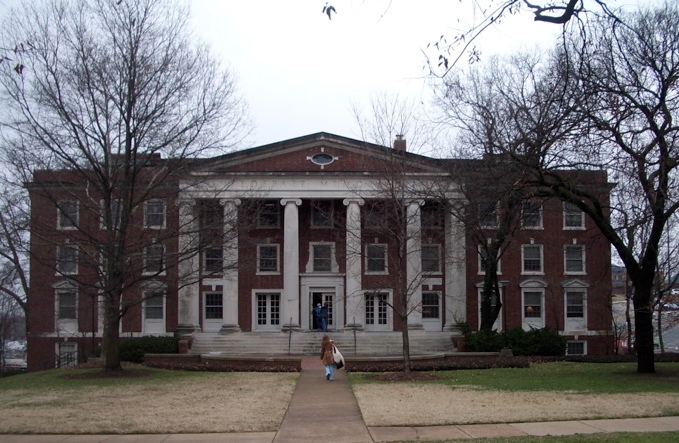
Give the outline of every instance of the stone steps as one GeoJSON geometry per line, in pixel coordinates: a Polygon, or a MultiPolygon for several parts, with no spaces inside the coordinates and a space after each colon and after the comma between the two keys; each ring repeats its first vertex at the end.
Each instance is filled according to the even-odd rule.
{"type": "MultiPolygon", "coordinates": [[[[324,333],[307,331],[290,333],[276,332],[241,332],[222,335],[215,333],[195,333],[190,353],[197,354],[219,353],[229,355],[267,354],[278,355],[286,354],[299,355],[313,355],[320,352],[320,344],[324,333]]],[[[402,337],[401,332],[355,332],[350,331],[340,332],[329,331],[328,334],[334,341],[343,354],[372,355],[402,355],[402,337]]],[[[450,332],[435,332],[413,331],[409,334],[411,355],[417,355],[455,351],[450,332]]]]}

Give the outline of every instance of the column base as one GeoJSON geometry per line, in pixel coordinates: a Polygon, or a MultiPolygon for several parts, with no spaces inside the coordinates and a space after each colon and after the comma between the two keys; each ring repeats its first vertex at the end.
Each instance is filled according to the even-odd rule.
{"type": "Polygon", "coordinates": [[[455,324],[449,324],[444,326],[443,330],[446,332],[451,332],[453,336],[454,335],[463,335],[462,333],[462,329],[459,325],[455,324]]]}
{"type": "Polygon", "coordinates": [[[192,335],[195,331],[196,333],[196,328],[194,325],[188,324],[178,324],[176,328],[174,333],[175,337],[184,337],[182,336],[192,335]]]}
{"type": "Polygon", "coordinates": [[[241,327],[237,324],[223,324],[219,332],[220,335],[227,335],[233,333],[241,332],[241,327]]]}

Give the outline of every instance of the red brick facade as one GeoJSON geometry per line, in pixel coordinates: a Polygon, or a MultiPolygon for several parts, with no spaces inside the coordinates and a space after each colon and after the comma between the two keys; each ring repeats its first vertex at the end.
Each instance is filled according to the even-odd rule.
{"type": "MultiPolygon", "coordinates": [[[[407,278],[408,272],[395,273],[397,259],[386,255],[370,262],[366,256],[370,244],[392,253],[399,245],[397,237],[367,224],[371,203],[384,199],[386,190],[373,187],[387,173],[393,174],[394,150],[328,134],[320,133],[194,163],[192,172],[172,179],[145,198],[163,201],[165,222],[161,229],[145,229],[143,204],[133,214],[132,238],[137,245],[137,260],[148,237],[161,238],[167,258],[163,274],[141,279],[141,267],[131,271],[130,285],[122,296],[131,303],[121,322],[121,336],[186,334],[187,324],[190,333],[218,332],[226,327],[244,332],[283,329],[303,330],[315,327],[310,311],[319,300],[330,300],[335,314],[333,329],[351,328],[399,331],[403,327],[396,314],[383,312],[379,300],[367,301],[373,296],[386,296],[398,308],[394,278],[407,278]],[[201,205],[208,204],[223,211],[224,199],[236,202],[238,224],[236,270],[206,274],[205,249],[198,256],[200,271],[191,284],[178,284],[183,264],[172,260],[182,243],[179,198],[195,201],[194,213],[200,216],[201,205]],[[164,285],[163,306],[138,302],[148,282],[164,285]],[[260,202],[270,202],[278,211],[276,226],[258,226],[260,202]],[[318,202],[333,216],[331,226],[314,226],[313,215],[319,211],[318,202]],[[271,272],[260,272],[260,254],[277,252],[271,272]],[[361,227],[348,226],[351,212],[360,207],[361,227]],[[368,266],[381,266],[383,258],[389,258],[388,272],[368,272],[368,266]],[[285,257],[297,257],[297,273],[291,280],[287,271],[291,268],[285,257]],[[350,250],[352,232],[360,236],[360,251],[350,250]],[[293,214],[298,219],[291,228],[285,214],[293,214]],[[191,185],[195,177],[201,177],[201,183],[191,185]]],[[[99,255],[95,247],[104,236],[96,203],[100,198],[75,173],[64,171],[40,171],[28,186],[31,196],[31,288],[28,319],[28,362],[30,371],[53,366],[55,354],[76,351],[87,356],[102,337],[102,314],[96,291],[99,255]],[[77,275],[64,276],[56,272],[56,256],[65,243],[79,245],[77,275]],[[59,228],[57,203],[64,200],[78,201],[78,229],[59,228]],[[76,306],[59,306],[57,295],[61,287],[76,288],[76,306]],[[60,321],[59,316],[76,317],[60,321]]],[[[526,327],[524,292],[542,293],[540,325],[562,331],[568,339],[581,345],[587,354],[613,353],[610,301],[611,295],[610,247],[586,217],[582,228],[564,228],[564,204],[554,198],[543,202],[541,228],[518,230],[500,263],[505,305],[499,328],[526,327]],[[568,329],[566,292],[573,289],[584,296],[583,328],[568,329]],[[541,272],[523,272],[522,246],[541,246],[541,272]],[[565,271],[566,246],[583,247],[583,271],[571,273],[565,271]]],[[[469,233],[457,246],[451,228],[457,223],[448,215],[433,223],[428,217],[444,204],[422,198],[412,209],[424,222],[418,225],[421,244],[429,248],[434,269],[422,278],[412,296],[419,302],[424,298],[434,302],[425,309],[418,309],[410,324],[426,330],[455,332],[457,321],[465,320],[473,330],[479,327],[478,284],[482,281],[476,244],[469,233]],[[454,248],[466,259],[463,268],[453,263],[454,248]]],[[[446,176],[446,161],[402,153],[408,171],[404,176],[455,182],[455,177],[446,176]]],[[[590,182],[607,193],[605,174],[589,173],[590,182]]],[[[221,232],[201,228],[200,245],[206,245],[221,232]]],[[[142,181],[163,164],[159,159],[141,177],[142,181]]],[[[449,200],[462,198],[453,192],[449,200]]],[[[405,270],[406,258],[398,266],[405,270]]]]}

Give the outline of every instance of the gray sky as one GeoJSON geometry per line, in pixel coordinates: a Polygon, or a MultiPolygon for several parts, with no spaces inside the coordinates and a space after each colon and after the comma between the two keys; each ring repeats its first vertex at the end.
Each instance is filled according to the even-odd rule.
{"type": "MultiPolygon", "coordinates": [[[[358,129],[350,109],[351,103],[367,104],[371,94],[389,92],[427,103],[429,89],[426,82],[425,58],[421,50],[444,34],[452,37],[456,33],[454,28],[462,29],[475,17],[464,2],[453,0],[334,0],[330,2],[337,10],[330,21],[322,12],[325,0],[276,0],[240,1],[192,0],[192,11],[196,30],[238,74],[240,89],[248,101],[257,128],[252,141],[255,146],[322,131],[350,137],[359,137],[358,129]]],[[[534,22],[529,14],[510,18],[485,34],[479,45],[483,54],[505,52],[551,40],[560,30],[558,26],[534,22]]]]}

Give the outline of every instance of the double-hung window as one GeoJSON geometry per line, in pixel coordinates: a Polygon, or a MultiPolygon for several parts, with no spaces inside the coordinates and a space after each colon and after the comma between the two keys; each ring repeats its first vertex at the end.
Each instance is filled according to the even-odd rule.
{"type": "Polygon", "coordinates": [[[148,246],[144,250],[144,264],[143,262],[144,270],[144,274],[154,274],[156,275],[164,273],[164,246],[161,244],[153,244],[148,246]]]}
{"type": "Polygon", "coordinates": [[[257,273],[279,273],[279,244],[263,244],[257,246],[257,273]]]}
{"type": "Polygon", "coordinates": [[[521,216],[521,224],[522,228],[527,229],[540,229],[543,227],[542,212],[542,206],[538,203],[530,200],[522,201],[521,216]]]}
{"type": "Polygon", "coordinates": [[[330,200],[313,200],[311,206],[311,226],[314,228],[329,228],[333,226],[333,202],[330,200]]]}
{"type": "Polygon", "coordinates": [[[56,269],[59,274],[66,275],[74,275],[78,273],[78,249],[76,245],[72,244],[62,244],[57,247],[57,252],[56,269]]]}
{"type": "Polygon", "coordinates": [[[121,217],[121,199],[113,199],[110,201],[110,205],[107,206],[104,200],[101,201],[100,206],[100,229],[111,229],[116,228],[120,225],[121,217]]]}
{"type": "Polygon", "coordinates": [[[477,219],[480,227],[485,228],[497,228],[499,223],[498,220],[497,201],[489,200],[478,202],[477,209],[477,219]]]}
{"type": "Polygon", "coordinates": [[[387,272],[387,244],[368,244],[366,247],[366,273],[374,273],[378,274],[387,272]]]}
{"type": "Polygon", "coordinates": [[[422,272],[427,273],[441,273],[440,256],[440,245],[434,244],[432,245],[422,245],[421,255],[422,265],[422,272]]]}
{"type": "Polygon", "coordinates": [[[585,295],[583,291],[566,291],[566,317],[570,319],[577,318],[584,318],[585,295]]]}
{"type": "Polygon", "coordinates": [[[438,319],[440,316],[440,298],[439,293],[435,292],[426,292],[422,291],[422,319],[438,319]]]}
{"type": "Polygon", "coordinates": [[[145,211],[144,218],[145,228],[161,229],[165,228],[166,220],[166,210],[165,201],[157,199],[155,200],[150,200],[145,202],[145,211]]]}
{"type": "Polygon", "coordinates": [[[144,315],[145,319],[150,320],[160,320],[164,319],[164,294],[158,290],[154,292],[149,292],[145,293],[144,311],[144,315]]]}
{"type": "Polygon", "coordinates": [[[574,204],[569,202],[564,202],[564,210],[563,215],[564,221],[563,225],[564,229],[584,229],[585,225],[584,219],[584,215],[583,211],[574,204]]]}
{"type": "Polygon", "coordinates": [[[564,265],[566,274],[585,274],[585,247],[582,245],[566,245],[564,248],[564,265]]]}
{"type": "Polygon", "coordinates": [[[58,289],[56,293],[57,299],[57,318],[60,320],[77,320],[77,293],[75,289],[58,289]]]}
{"type": "Polygon", "coordinates": [[[208,274],[218,274],[223,272],[223,249],[220,247],[210,247],[204,250],[203,260],[204,272],[208,274]]]}
{"type": "Polygon", "coordinates": [[[527,274],[543,274],[543,253],[541,245],[522,245],[522,273],[527,274]]]}
{"type": "Polygon", "coordinates": [[[542,292],[524,291],[523,295],[524,297],[524,318],[541,318],[543,309],[542,306],[542,292]]]}
{"type": "Polygon", "coordinates": [[[57,205],[58,212],[57,227],[60,229],[75,229],[78,224],[79,210],[78,201],[60,201],[57,205]]]}
{"type": "Polygon", "coordinates": [[[281,205],[276,200],[264,200],[258,202],[257,219],[257,226],[260,228],[278,228],[280,225],[280,209],[281,205]]]}
{"type": "Polygon", "coordinates": [[[313,272],[328,272],[332,271],[332,255],[333,249],[332,244],[328,243],[321,243],[317,244],[312,244],[313,264],[313,272]]]}

